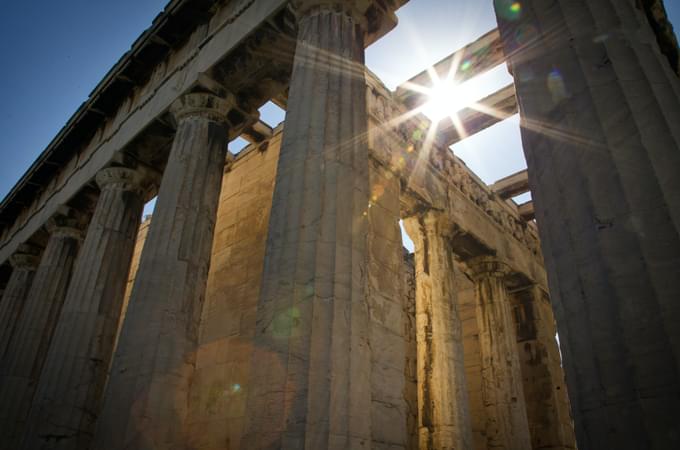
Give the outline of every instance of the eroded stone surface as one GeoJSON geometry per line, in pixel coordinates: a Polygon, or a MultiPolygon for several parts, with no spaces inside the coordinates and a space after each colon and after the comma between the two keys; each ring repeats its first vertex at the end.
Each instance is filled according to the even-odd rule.
{"type": "Polygon", "coordinates": [[[493,449],[521,450],[531,448],[531,439],[523,390],[521,367],[517,351],[515,325],[512,316],[512,310],[504,279],[509,275],[508,267],[491,258],[482,256],[467,263],[475,283],[476,316],[479,333],[479,345],[481,356],[481,393],[484,406],[485,438],[488,448],[493,449]]]}
{"type": "Polygon", "coordinates": [[[13,335],[25,304],[26,297],[31,287],[34,275],[40,261],[37,249],[33,251],[26,251],[13,255],[11,262],[13,270],[0,302],[0,360],[3,357],[13,335]]]}
{"type": "Polygon", "coordinates": [[[365,93],[363,31],[347,12],[323,7],[314,9],[300,19],[297,48],[289,95],[286,125],[278,166],[257,317],[247,408],[247,425],[241,448],[355,448],[370,444],[371,437],[370,352],[370,322],[366,290],[367,253],[366,246],[367,220],[369,204],[368,151],[365,136],[367,125],[365,93]]]}
{"type": "Polygon", "coordinates": [[[453,231],[452,224],[446,220],[446,215],[439,212],[430,211],[418,216],[406,219],[404,224],[416,246],[416,312],[418,405],[418,426],[419,448],[424,450],[472,448],[472,433],[467,386],[465,378],[462,330],[456,296],[457,290],[455,285],[453,255],[450,238],[453,231]]]}
{"type": "Polygon", "coordinates": [[[102,410],[96,429],[93,447],[101,450],[113,448],[185,448],[189,388],[195,365],[199,324],[210,261],[215,219],[227,146],[228,129],[225,125],[229,103],[206,94],[188,94],[192,97],[180,100],[174,109],[178,122],[178,129],[160,188],[154,216],[146,241],[113,361],[102,410]]]}
{"type": "Polygon", "coordinates": [[[121,313],[124,293],[143,206],[143,179],[141,173],[122,167],[103,169],[97,178],[101,192],[75,267],[61,313],[37,387],[28,423],[23,449],[55,449],[72,450],[88,448],[101,405],[103,389],[106,381],[121,313]]]}
{"type": "Polygon", "coordinates": [[[680,137],[677,126],[680,121],[680,80],[669,66],[642,11],[632,1],[548,2],[522,1],[522,16],[513,18],[497,9],[500,27],[522,111],[524,149],[555,310],[580,449],[662,449],[679,447],[680,391],[680,280],[677,269],[680,262],[680,151],[680,137]],[[517,39],[521,30],[533,30],[522,39],[517,39]]]}
{"type": "Polygon", "coordinates": [[[24,431],[35,390],[55,328],[58,322],[82,235],[75,222],[69,218],[57,217],[50,225],[50,237],[39,264],[26,299],[25,304],[0,365],[0,443],[3,448],[18,448],[24,431]]]}

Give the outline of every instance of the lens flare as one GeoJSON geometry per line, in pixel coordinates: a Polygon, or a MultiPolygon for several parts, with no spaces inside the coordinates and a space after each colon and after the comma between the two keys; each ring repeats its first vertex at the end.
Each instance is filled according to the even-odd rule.
{"type": "Polygon", "coordinates": [[[566,84],[561,74],[557,69],[553,69],[549,74],[547,78],[547,82],[548,88],[551,93],[554,102],[558,104],[569,97],[567,90],[566,84]]]}
{"type": "Polygon", "coordinates": [[[497,14],[504,19],[513,21],[521,18],[522,8],[521,2],[510,0],[495,0],[497,14]]]}

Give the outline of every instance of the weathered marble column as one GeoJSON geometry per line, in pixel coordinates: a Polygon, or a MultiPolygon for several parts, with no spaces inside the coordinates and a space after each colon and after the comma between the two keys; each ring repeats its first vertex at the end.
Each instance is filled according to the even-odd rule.
{"type": "Polygon", "coordinates": [[[249,385],[245,387],[248,396],[246,432],[240,449],[357,448],[371,445],[371,404],[369,326],[366,286],[367,256],[366,243],[369,200],[366,95],[364,56],[364,17],[355,1],[340,2],[307,1],[298,3],[299,22],[297,47],[291,81],[288,106],[269,227],[264,270],[257,314],[257,324],[249,385]]]}
{"type": "Polygon", "coordinates": [[[517,351],[515,324],[513,320],[511,305],[504,279],[509,273],[508,267],[490,257],[479,257],[467,263],[475,283],[476,313],[481,353],[482,396],[484,404],[486,427],[486,436],[488,448],[511,450],[522,450],[531,449],[531,442],[522,383],[521,367],[517,351]]]}
{"type": "Polygon", "coordinates": [[[623,450],[680,448],[680,301],[680,176],[680,80],[662,54],[644,12],[637,7],[650,2],[595,0],[586,2],[526,0],[518,8],[500,0],[496,2],[501,33],[514,77],[522,117],[524,149],[565,365],[579,448],[583,450],[614,448],[623,450]]]}
{"type": "Polygon", "coordinates": [[[47,226],[50,236],[26,299],[25,306],[17,324],[15,331],[0,365],[0,448],[17,448],[22,435],[35,389],[61,310],[82,235],[76,220],[68,217],[57,216],[47,226]]]}
{"type": "Polygon", "coordinates": [[[110,167],[99,172],[96,177],[101,192],[79,256],[36,392],[25,434],[23,448],[32,450],[45,449],[75,450],[88,448],[99,411],[120,317],[127,277],[143,208],[143,176],[137,171],[121,167],[110,167]]]}
{"type": "Polygon", "coordinates": [[[514,316],[518,321],[517,346],[522,373],[524,395],[533,449],[567,450],[576,448],[574,431],[566,385],[565,375],[561,365],[560,353],[557,342],[554,318],[549,298],[545,292],[537,286],[533,285],[513,292],[511,296],[520,312],[514,316]]]}
{"type": "Polygon", "coordinates": [[[458,314],[452,249],[449,240],[452,227],[441,212],[430,211],[421,215],[406,219],[404,224],[415,245],[416,279],[416,316],[419,448],[423,450],[454,449],[472,449],[472,430],[465,372],[461,322],[458,314]]]}
{"type": "Polygon", "coordinates": [[[228,140],[226,115],[233,105],[233,97],[227,100],[206,94],[195,93],[182,96],[172,107],[178,127],[160,188],[154,214],[113,360],[102,411],[96,427],[93,448],[101,450],[120,449],[184,449],[185,430],[189,388],[193,374],[199,322],[208,274],[216,213],[228,140]]]}
{"type": "Polygon", "coordinates": [[[38,266],[40,259],[38,249],[24,244],[17,253],[12,256],[10,260],[13,270],[0,302],[0,362],[4,355],[25,305],[25,301],[33,280],[35,272],[38,266]]]}

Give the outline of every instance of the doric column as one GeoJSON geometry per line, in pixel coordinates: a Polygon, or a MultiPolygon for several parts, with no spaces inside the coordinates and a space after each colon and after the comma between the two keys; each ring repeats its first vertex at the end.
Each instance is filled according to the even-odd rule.
{"type": "Polygon", "coordinates": [[[358,448],[371,445],[371,405],[369,327],[366,286],[367,257],[366,244],[369,200],[366,95],[364,56],[365,18],[359,4],[365,9],[371,2],[302,1],[297,3],[299,16],[298,39],[291,80],[288,106],[270,219],[263,276],[258,307],[248,394],[246,433],[240,447],[255,450],[269,448],[358,448]]]}
{"type": "Polygon", "coordinates": [[[472,449],[472,429],[465,372],[461,322],[458,313],[452,249],[449,240],[452,227],[441,212],[429,211],[417,217],[408,218],[404,222],[407,230],[415,245],[416,275],[416,317],[419,449],[423,450],[454,449],[472,449]]]}
{"type": "Polygon", "coordinates": [[[520,2],[497,1],[497,14],[503,41],[513,74],[522,117],[524,149],[562,348],[579,448],[583,450],[614,448],[623,450],[680,448],[680,401],[680,301],[680,176],[680,80],[662,54],[642,7],[650,3],[630,0],[556,1],[529,0],[520,2]]]}
{"type": "Polygon", "coordinates": [[[25,244],[20,247],[19,251],[9,259],[13,269],[11,275],[0,302],[0,362],[9,344],[24,307],[27,295],[33,280],[34,275],[40,261],[39,254],[39,249],[25,244]]]}
{"type": "Polygon", "coordinates": [[[479,257],[467,263],[475,283],[476,310],[481,356],[482,393],[485,415],[487,448],[510,450],[522,450],[531,449],[531,441],[523,392],[521,367],[517,351],[515,324],[513,320],[511,305],[504,279],[509,273],[508,266],[490,257],[479,257]]]}
{"type": "Polygon", "coordinates": [[[228,139],[226,115],[234,104],[233,98],[225,99],[206,94],[194,93],[182,96],[172,107],[178,127],[159,191],[157,202],[112,364],[102,411],[96,427],[93,448],[101,450],[118,449],[183,449],[189,387],[193,373],[199,324],[210,260],[214,228],[228,139]]]}
{"type": "Polygon", "coordinates": [[[60,314],[82,235],[77,219],[61,215],[51,219],[47,227],[50,236],[28,294],[22,314],[17,323],[15,331],[0,365],[0,448],[17,448],[23,431],[37,382],[60,314]]]}
{"type": "Polygon", "coordinates": [[[552,309],[548,295],[536,285],[514,291],[512,295],[518,312],[514,315],[517,320],[517,346],[522,371],[524,396],[527,408],[527,413],[532,441],[532,448],[537,449],[547,448],[557,450],[575,449],[576,445],[564,372],[562,368],[559,348],[556,338],[556,331],[552,309]]]}
{"type": "Polygon", "coordinates": [[[27,449],[88,449],[99,409],[113,349],[133,250],[143,208],[143,178],[139,171],[121,167],[110,167],[99,172],[96,177],[101,192],[79,256],[34,398],[23,447],[27,449]]]}

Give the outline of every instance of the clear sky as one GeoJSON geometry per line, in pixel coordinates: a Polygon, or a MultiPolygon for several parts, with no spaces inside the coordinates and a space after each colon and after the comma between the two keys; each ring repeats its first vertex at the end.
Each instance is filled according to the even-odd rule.
{"type": "MultiPolygon", "coordinates": [[[[0,18],[0,49],[4,63],[0,75],[0,137],[0,198],[4,197],[101,79],[152,21],[168,0],[53,0],[11,1],[5,0],[0,18]]],[[[367,66],[392,88],[496,26],[492,8],[492,0],[412,0],[398,12],[400,23],[396,29],[367,50],[367,66]]],[[[454,151],[484,180],[489,183],[524,168],[517,120],[509,120],[454,146],[454,151]]],[[[490,93],[512,81],[503,66],[487,74],[479,84],[480,92],[490,93]]],[[[680,0],[666,0],[672,22],[680,25],[680,0]]],[[[263,120],[275,125],[283,116],[272,107],[263,112],[263,120]]]]}

